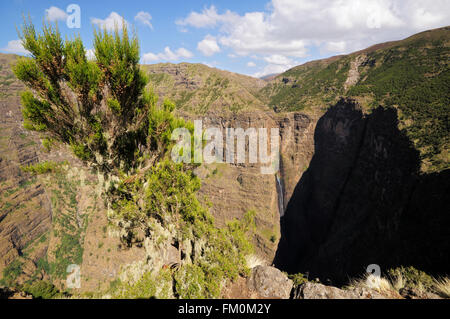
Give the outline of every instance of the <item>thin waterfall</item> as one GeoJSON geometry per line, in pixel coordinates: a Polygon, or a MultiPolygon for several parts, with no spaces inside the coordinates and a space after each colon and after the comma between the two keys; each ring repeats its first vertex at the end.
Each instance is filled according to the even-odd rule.
{"type": "Polygon", "coordinates": [[[276,180],[276,186],[278,198],[278,205],[280,217],[282,217],[284,214],[284,192],[282,182],[278,174],[275,174],[276,180]]]}

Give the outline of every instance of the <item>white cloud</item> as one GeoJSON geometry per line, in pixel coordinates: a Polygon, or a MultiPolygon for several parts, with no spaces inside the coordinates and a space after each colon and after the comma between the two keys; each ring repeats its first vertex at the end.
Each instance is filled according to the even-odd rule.
{"type": "Polygon", "coordinates": [[[59,20],[66,20],[68,16],[68,15],[66,12],[59,8],[54,6],[49,7],[51,8],[45,10],[47,20],[53,22],[59,20]]]}
{"type": "Polygon", "coordinates": [[[252,61],[251,61],[247,63],[247,66],[250,67],[256,67],[256,64],[252,61]]]}
{"type": "Polygon", "coordinates": [[[236,20],[239,19],[239,15],[228,10],[223,14],[218,14],[216,9],[213,5],[209,8],[204,8],[202,13],[192,12],[184,19],[177,20],[176,23],[181,26],[192,26],[198,28],[203,28],[208,27],[206,28],[214,27],[220,23],[231,23],[236,20]]]}
{"type": "Polygon", "coordinates": [[[7,53],[22,54],[29,54],[30,52],[24,49],[23,45],[21,40],[11,40],[13,41],[9,41],[7,46],[3,48],[1,48],[1,50],[7,53]]]}
{"type": "Polygon", "coordinates": [[[346,51],[347,43],[344,41],[331,41],[327,42],[322,50],[324,51],[322,52],[329,52],[342,53],[346,51]]]}
{"type": "Polygon", "coordinates": [[[114,30],[115,26],[117,26],[119,30],[122,29],[124,22],[129,27],[129,23],[121,16],[117,13],[113,11],[110,14],[107,18],[103,19],[95,18],[91,18],[91,22],[94,24],[98,25],[101,29],[106,29],[110,31],[114,30]]]}
{"type": "Polygon", "coordinates": [[[257,72],[253,74],[253,76],[259,78],[267,75],[274,74],[282,73],[283,72],[294,66],[294,65],[287,66],[283,65],[271,64],[267,64],[262,70],[257,72]]]}
{"type": "Polygon", "coordinates": [[[421,31],[447,25],[450,20],[450,0],[444,0],[344,0],[271,0],[264,11],[247,12],[241,15],[230,11],[220,12],[213,6],[204,9],[200,12],[192,12],[184,19],[178,20],[177,24],[187,28],[214,28],[218,34],[211,33],[223,47],[227,47],[233,50],[231,54],[243,56],[258,55],[268,63],[261,72],[271,72],[291,63],[278,64],[271,60],[276,56],[282,56],[287,59],[303,58],[308,56],[308,50],[314,47],[319,49],[322,54],[349,53],[382,42],[400,39],[421,31]]]}
{"type": "Polygon", "coordinates": [[[255,73],[253,76],[258,77],[267,76],[265,75],[281,73],[299,64],[298,62],[287,57],[279,54],[275,54],[273,55],[267,56],[262,59],[267,62],[266,66],[261,70],[255,73]]]}
{"type": "Polygon", "coordinates": [[[153,30],[153,26],[150,21],[152,18],[152,16],[147,12],[141,11],[139,12],[138,12],[134,19],[149,27],[149,28],[153,30]]]}
{"type": "Polygon", "coordinates": [[[201,63],[211,68],[214,68],[218,66],[219,64],[219,62],[215,61],[211,61],[213,62],[203,62],[201,63]]]}
{"type": "Polygon", "coordinates": [[[86,50],[86,56],[88,60],[94,60],[95,58],[95,53],[94,49],[90,49],[86,50]]]}
{"type": "Polygon", "coordinates": [[[164,52],[162,52],[157,54],[150,52],[144,54],[142,58],[143,63],[149,63],[159,61],[177,61],[181,59],[189,59],[193,57],[193,53],[188,50],[184,48],[180,48],[173,52],[169,47],[165,47],[164,52]]]}
{"type": "Polygon", "coordinates": [[[217,43],[216,38],[210,35],[207,35],[203,40],[198,43],[197,48],[199,51],[203,53],[203,55],[207,56],[211,56],[216,53],[220,52],[220,48],[217,43]]]}
{"type": "Polygon", "coordinates": [[[143,53],[142,59],[143,63],[149,63],[154,62],[160,60],[160,59],[157,54],[151,53],[153,52],[149,52],[144,54],[143,53]]]}
{"type": "Polygon", "coordinates": [[[264,61],[265,61],[271,64],[278,65],[289,65],[293,64],[293,61],[287,57],[282,55],[276,54],[270,56],[264,57],[264,61]]]}
{"type": "Polygon", "coordinates": [[[177,55],[181,58],[192,58],[193,56],[192,52],[191,52],[188,50],[184,48],[179,48],[176,52],[177,55]]]}

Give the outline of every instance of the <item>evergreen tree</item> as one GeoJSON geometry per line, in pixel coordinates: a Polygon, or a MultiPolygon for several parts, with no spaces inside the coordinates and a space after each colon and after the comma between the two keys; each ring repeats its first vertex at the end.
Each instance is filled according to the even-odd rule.
{"type": "Polygon", "coordinates": [[[144,90],[149,80],[139,67],[139,45],[136,35],[130,36],[126,24],[119,31],[117,25],[114,32],[103,30],[94,30],[94,49],[95,57],[92,61],[87,58],[86,50],[80,37],[63,40],[57,26],[48,25],[44,23],[42,33],[38,35],[32,22],[25,20],[20,35],[24,48],[31,53],[31,58],[21,58],[13,68],[14,74],[32,90],[22,93],[24,125],[27,129],[42,132],[44,136],[70,145],[75,155],[92,166],[106,173],[117,174],[118,169],[125,171],[142,166],[150,166],[165,154],[170,141],[170,133],[175,128],[184,125],[184,120],[175,118],[171,113],[175,107],[172,103],[165,101],[162,107],[157,107],[157,96],[150,90],[144,90]]]}

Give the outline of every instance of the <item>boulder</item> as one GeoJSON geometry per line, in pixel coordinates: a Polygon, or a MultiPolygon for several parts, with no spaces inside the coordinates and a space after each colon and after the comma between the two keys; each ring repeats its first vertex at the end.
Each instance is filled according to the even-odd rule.
{"type": "Polygon", "coordinates": [[[270,266],[257,266],[252,269],[251,274],[247,281],[247,284],[250,290],[256,291],[261,297],[266,298],[273,298],[288,299],[290,295],[292,289],[293,283],[289,278],[278,269],[270,266]]]}
{"type": "Polygon", "coordinates": [[[323,285],[324,284],[310,282],[306,282],[296,288],[293,294],[293,299],[384,299],[385,297],[373,290],[365,288],[361,288],[341,289],[335,287],[323,285]]]}

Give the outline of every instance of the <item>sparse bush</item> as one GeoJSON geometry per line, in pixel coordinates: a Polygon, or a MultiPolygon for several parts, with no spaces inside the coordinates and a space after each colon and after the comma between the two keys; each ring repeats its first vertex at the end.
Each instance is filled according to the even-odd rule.
{"type": "Polygon", "coordinates": [[[395,288],[399,290],[403,288],[412,288],[417,289],[421,291],[429,290],[433,285],[433,278],[424,272],[416,269],[412,266],[408,267],[402,267],[404,266],[388,270],[388,275],[393,283],[395,288]]]}
{"type": "Polygon", "coordinates": [[[45,137],[42,141],[42,144],[45,150],[48,152],[50,151],[53,144],[53,143],[52,139],[46,138],[45,137]]]}
{"type": "Polygon", "coordinates": [[[3,277],[0,282],[0,283],[10,287],[15,285],[16,280],[22,273],[22,268],[23,264],[20,260],[16,259],[3,269],[3,277]]]}
{"type": "Polygon", "coordinates": [[[61,164],[50,161],[45,161],[33,165],[31,164],[27,166],[23,166],[21,167],[22,171],[27,172],[33,175],[37,175],[44,174],[57,171],[60,167],[60,165],[61,164]]]}
{"type": "Polygon", "coordinates": [[[165,298],[165,299],[173,297],[172,288],[172,277],[169,270],[162,269],[156,274],[149,272],[144,273],[140,279],[134,283],[127,283],[121,282],[118,278],[110,283],[110,292],[113,298],[139,299],[160,298],[165,298]]]}
{"type": "Polygon", "coordinates": [[[59,292],[56,287],[52,284],[46,281],[37,280],[31,284],[26,284],[22,287],[23,291],[24,291],[30,294],[35,298],[50,299],[56,297],[59,293],[59,292]]]}
{"type": "Polygon", "coordinates": [[[294,274],[288,275],[288,278],[292,280],[294,285],[294,286],[298,286],[303,284],[304,283],[308,282],[308,279],[304,274],[300,273],[296,273],[298,274],[294,274]]]}

